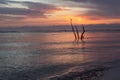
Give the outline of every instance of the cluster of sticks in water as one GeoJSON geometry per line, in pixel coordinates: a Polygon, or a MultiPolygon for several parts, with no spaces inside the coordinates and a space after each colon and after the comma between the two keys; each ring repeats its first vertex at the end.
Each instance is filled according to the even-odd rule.
{"type": "Polygon", "coordinates": [[[80,37],[78,28],[76,27],[78,26],[73,26],[72,21],[72,19],[70,19],[70,23],[72,28],[72,30],[74,34],[75,40],[79,40],[79,39],[83,40],[84,39],[84,35],[85,31],[84,25],[82,25],[83,31],[81,35],[81,37],[80,37]]]}

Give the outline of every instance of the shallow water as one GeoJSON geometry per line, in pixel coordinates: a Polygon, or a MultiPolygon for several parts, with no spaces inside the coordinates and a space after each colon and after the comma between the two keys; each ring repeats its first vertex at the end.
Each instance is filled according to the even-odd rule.
{"type": "Polygon", "coordinates": [[[114,65],[119,62],[120,58],[120,36],[119,38],[120,34],[119,32],[87,32],[85,35],[86,39],[77,41],[74,40],[74,37],[72,32],[58,32],[42,33],[40,32],[32,33],[28,32],[30,33],[0,33],[0,80],[46,80],[57,75],[61,75],[74,71],[78,71],[90,68],[91,67],[99,66],[103,66],[114,65]]]}

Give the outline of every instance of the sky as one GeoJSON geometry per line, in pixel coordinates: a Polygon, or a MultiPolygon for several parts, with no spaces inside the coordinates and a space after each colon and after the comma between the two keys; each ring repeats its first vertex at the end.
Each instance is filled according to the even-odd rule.
{"type": "Polygon", "coordinates": [[[10,26],[14,27],[27,26],[44,26],[61,25],[69,25],[70,21],[71,18],[74,24],[107,24],[116,23],[120,23],[120,0],[0,0],[0,27],[6,27],[10,26]]]}

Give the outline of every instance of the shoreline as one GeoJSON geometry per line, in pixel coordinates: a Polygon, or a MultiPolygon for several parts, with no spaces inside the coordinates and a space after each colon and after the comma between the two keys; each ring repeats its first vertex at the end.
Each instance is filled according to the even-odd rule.
{"type": "Polygon", "coordinates": [[[99,67],[88,69],[81,71],[77,70],[79,71],[72,71],[62,75],[54,76],[48,79],[49,80],[120,80],[120,75],[119,77],[120,71],[120,66],[116,65],[118,66],[106,67],[99,67]]]}
{"type": "Polygon", "coordinates": [[[100,67],[102,68],[98,67],[100,68],[96,68],[85,70],[81,72],[78,71],[74,72],[70,72],[66,74],[60,76],[56,76],[49,79],[50,80],[96,80],[103,76],[105,74],[103,73],[107,71],[111,68],[105,67],[100,67]]]}
{"type": "Polygon", "coordinates": [[[99,79],[102,80],[120,80],[120,67],[115,67],[106,72],[104,72],[104,75],[99,79]]]}

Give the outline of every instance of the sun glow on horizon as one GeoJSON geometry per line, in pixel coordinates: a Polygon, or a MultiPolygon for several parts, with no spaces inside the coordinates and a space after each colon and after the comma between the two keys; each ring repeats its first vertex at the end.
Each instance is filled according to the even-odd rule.
{"type": "Polygon", "coordinates": [[[82,22],[84,20],[82,18],[78,18],[78,22],[82,22]]]}

